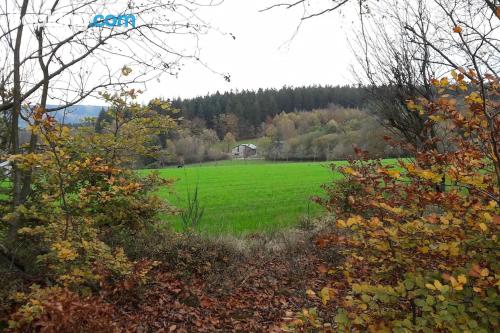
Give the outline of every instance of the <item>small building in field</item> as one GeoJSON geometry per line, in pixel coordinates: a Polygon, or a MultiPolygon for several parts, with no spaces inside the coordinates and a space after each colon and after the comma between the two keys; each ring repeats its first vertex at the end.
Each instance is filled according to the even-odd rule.
{"type": "Polygon", "coordinates": [[[10,174],[12,166],[10,161],[3,161],[5,162],[0,162],[0,175],[7,176],[10,174]]]}
{"type": "Polygon", "coordinates": [[[257,146],[253,144],[245,143],[244,144],[240,144],[237,146],[233,147],[231,152],[233,157],[245,158],[255,156],[257,155],[257,146]]]}

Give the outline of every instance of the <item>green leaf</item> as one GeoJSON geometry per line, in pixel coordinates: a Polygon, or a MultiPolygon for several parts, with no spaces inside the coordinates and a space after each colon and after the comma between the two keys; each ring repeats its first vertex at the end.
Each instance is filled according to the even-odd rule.
{"type": "Polygon", "coordinates": [[[369,295],[363,294],[362,293],[361,298],[365,303],[367,303],[371,301],[371,297],[369,295]]]}
{"type": "Polygon", "coordinates": [[[346,314],[345,310],[339,310],[336,316],[335,317],[335,322],[339,324],[348,324],[349,320],[346,314]]]}
{"type": "Polygon", "coordinates": [[[405,281],[404,279],[404,284],[407,290],[412,290],[414,288],[415,284],[413,280],[407,279],[405,281]]]}

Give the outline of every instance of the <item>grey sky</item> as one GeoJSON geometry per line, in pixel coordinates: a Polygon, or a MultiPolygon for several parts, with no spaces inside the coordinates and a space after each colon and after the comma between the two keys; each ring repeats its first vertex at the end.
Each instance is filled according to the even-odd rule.
{"type": "MultiPolygon", "coordinates": [[[[146,37],[137,32],[114,38],[80,62],[61,73],[51,83],[49,90],[49,104],[61,104],[78,99],[85,90],[111,82],[137,81],[130,78],[123,78],[120,73],[123,66],[131,66],[134,75],[142,81],[152,77],[164,68],[175,70],[179,55],[197,55],[205,65],[186,59],[178,76],[162,75],[159,80],[154,79],[147,82],[145,86],[136,86],[146,92],[139,98],[144,103],[156,97],[191,97],[221,91],[321,84],[326,85],[354,83],[350,67],[355,64],[355,58],[349,47],[347,37],[359,23],[356,6],[348,7],[357,2],[351,2],[334,12],[305,21],[295,33],[305,7],[296,6],[292,9],[277,8],[263,13],[258,11],[278,2],[274,0],[225,0],[218,6],[197,6],[189,0],[168,3],[161,13],[154,10],[154,3],[146,11],[148,2],[130,8],[137,8],[138,12],[130,11],[126,0],[95,0],[82,7],[78,1],[62,1],[59,9],[49,15],[51,9],[50,2],[43,0],[32,0],[27,15],[23,20],[27,28],[21,43],[22,54],[29,59],[22,67],[23,89],[27,90],[40,81],[41,73],[38,62],[28,55],[37,53],[38,43],[35,37],[35,30],[41,21],[46,25],[44,46],[56,45],[62,37],[79,36],[59,50],[57,60],[62,63],[68,63],[87,51],[84,45],[94,45],[98,40],[115,30],[107,28],[87,28],[95,14],[103,15],[124,13],[137,15],[138,24],[165,24],[167,33],[156,35],[157,31],[146,37]],[[214,28],[207,34],[203,34],[196,38],[195,27],[204,27],[205,23],[214,28]],[[229,83],[218,73],[228,73],[232,79],[229,83]],[[190,8],[197,7],[196,13],[185,9],[186,5],[190,8]],[[174,67],[163,67],[166,63],[174,67]]],[[[14,0],[8,0],[6,4],[0,6],[0,32],[8,32],[10,25],[19,24],[19,4],[14,0]]],[[[6,38],[2,38],[3,46],[0,50],[1,58],[6,60],[4,66],[10,66],[13,58],[6,38]]],[[[330,0],[308,0],[309,12],[322,7],[330,0]]],[[[94,91],[92,95],[79,104],[104,104],[94,91]]],[[[30,103],[39,103],[40,88],[26,100],[30,103]]],[[[212,0],[198,0],[195,4],[209,4],[212,0]]],[[[49,65],[54,72],[58,62],[49,65]]],[[[156,0],[158,4],[164,5],[161,0],[156,0]]]]}
{"type": "Polygon", "coordinates": [[[357,17],[354,11],[346,13],[350,8],[343,9],[343,13],[332,13],[304,22],[296,36],[288,43],[297,26],[302,9],[298,8],[293,11],[281,9],[258,13],[272,2],[268,0],[227,0],[218,7],[201,9],[199,14],[222,33],[213,32],[201,39],[200,46],[202,50],[201,57],[211,68],[219,72],[228,72],[231,76],[231,82],[227,82],[201,65],[187,62],[178,78],[163,76],[160,83],[153,81],[147,84],[146,92],[142,98],[146,100],[156,96],[171,97],[190,97],[218,91],[237,89],[253,89],[275,87],[286,85],[338,84],[353,83],[350,66],[356,62],[348,45],[346,36],[352,31],[352,22],[356,23],[357,17]],[[234,33],[236,40],[224,33],[234,33]]]}

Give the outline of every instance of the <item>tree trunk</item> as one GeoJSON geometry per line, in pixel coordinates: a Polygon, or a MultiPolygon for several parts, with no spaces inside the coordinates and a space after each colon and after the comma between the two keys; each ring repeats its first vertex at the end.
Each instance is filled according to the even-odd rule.
{"type": "MultiPolygon", "coordinates": [[[[19,119],[21,111],[22,98],[21,91],[21,80],[20,76],[21,70],[21,64],[20,57],[23,28],[23,19],[27,10],[28,0],[24,0],[21,8],[20,19],[20,23],[17,32],[14,50],[14,64],[13,78],[14,82],[13,91],[13,100],[11,126],[11,145],[10,154],[14,155],[19,154],[20,150],[19,137],[19,119]]],[[[13,208],[18,207],[22,202],[22,172],[14,162],[12,168],[12,181],[13,185],[12,202],[13,208]]],[[[17,216],[12,222],[9,232],[9,240],[13,241],[17,233],[19,223],[19,219],[17,216]]]]}
{"type": "MultiPolygon", "coordinates": [[[[43,58],[43,27],[40,27],[35,34],[37,38],[39,47],[38,52],[38,56],[39,64],[43,74],[43,78],[42,93],[40,103],[38,107],[45,111],[46,109],[48,94],[49,83],[49,79],[48,64],[45,64],[43,58]]],[[[22,182],[21,197],[21,203],[24,203],[30,194],[31,193],[32,169],[25,172],[22,182]]],[[[38,140],[38,135],[32,132],[30,137],[29,152],[31,153],[35,153],[38,140]]],[[[35,126],[39,124],[39,120],[35,119],[35,126]]]]}

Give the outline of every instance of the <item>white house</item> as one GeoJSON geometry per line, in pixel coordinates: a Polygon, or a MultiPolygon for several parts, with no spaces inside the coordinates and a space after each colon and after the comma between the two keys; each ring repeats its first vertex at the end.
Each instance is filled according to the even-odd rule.
{"type": "Polygon", "coordinates": [[[3,161],[5,162],[0,162],[0,174],[5,175],[3,176],[8,176],[8,175],[10,172],[12,167],[11,166],[11,162],[9,161],[3,161]]]}
{"type": "Polygon", "coordinates": [[[257,154],[257,146],[253,144],[246,143],[238,145],[232,148],[232,156],[236,157],[245,158],[249,157],[254,156],[257,154]]]}

